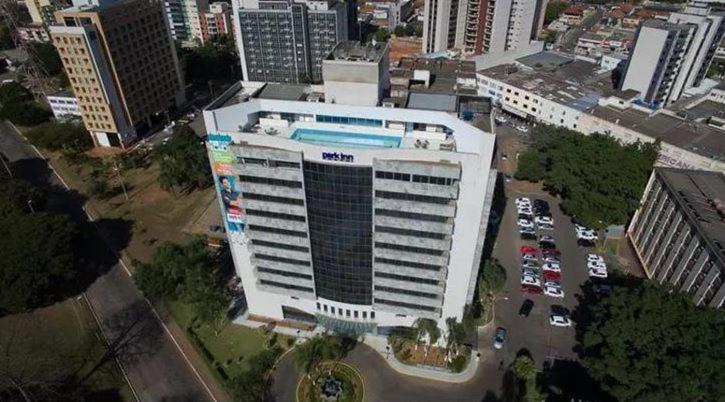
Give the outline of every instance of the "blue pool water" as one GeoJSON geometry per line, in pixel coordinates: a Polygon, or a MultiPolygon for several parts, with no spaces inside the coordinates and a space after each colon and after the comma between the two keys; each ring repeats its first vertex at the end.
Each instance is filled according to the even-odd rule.
{"type": "Polygon", "coordinates": [[[304,128],[297,128],[290,138],[299,141],[312,144],[336,147],[371,148],[394,148],[399,147],[401,141],[401,137],[375,135],[323,130],[304,128]]]}

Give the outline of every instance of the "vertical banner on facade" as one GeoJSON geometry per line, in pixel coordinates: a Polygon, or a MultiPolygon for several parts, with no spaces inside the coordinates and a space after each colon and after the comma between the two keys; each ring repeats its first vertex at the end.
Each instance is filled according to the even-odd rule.
{"type": "Polygon", "coordinates": [[[231,137],[227,135],[210,134],[207,138],[210,158],[212,163],[214,176],[219,197],[222,202],[222,212],[229,231],[236,232],[244,231],[246,220],[246,215],[241,203],[241,192],[240,183],[234,178],[232,166],[235,161],[233,153],[228,149],[231,142],[231,137]]]}

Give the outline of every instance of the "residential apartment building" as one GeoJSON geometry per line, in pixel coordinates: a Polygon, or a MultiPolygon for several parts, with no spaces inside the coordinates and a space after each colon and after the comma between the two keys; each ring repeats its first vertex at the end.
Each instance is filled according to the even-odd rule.
{"type": "Polygon", "coordinates": [[[671,286],[676,290],[687,293],[697,305],[717,308],[721,308],[725,302],[725,259],[723,247],[725,241],[725,175],[715,172],[661,168],[655,168],[648,182],[640,207],[635,214],[626,232],[649,279],[671,286]]]}
{"type": "Polygon", "coordinates": [[[548,0],[427,0],[425,4],[424,17],[423,52],[427,53],[436,52],[452,48],[457,48],[469,54],[496,53],[518,49],[527,45],[531,40],[536,38],[543,25],[544,13],[548,0]]]}
{"type": "Polygon", "coordinates": [[[97,146],[125,146],[134,141],[139,129],[148,128],[152,122],[170,108],[181,104],[184,99],[182,78],[173,44],[166,25],[161,3],[157,1],[141,0],[123,0],[104,6],[88,6],[76,7],[56,12],[57,25],[51,26],[50,31],[79,106],[85,124],[97,146]]]}
{"type": "Polygon", "coordinates": [[[372,13],[372,18],[378,21],[382,20],[386,21],[386,28],[392,32],[396,27],[404,24],[412,18],[414,10],[414,5],[412,0],[398,0],[394,1],[377,1],[366,3],[373,8],[372,13]]]}
{"type": "Polygon", "coordinates": [[[232,10],[230,4],[223,2],[216,2],[209,5],[208,11],[201,12],[200,15],[201,40],[202,44],[209,42],[213,37],[225,35],[233,35],[233,31],[231,21],[232,10]]]}
{"type": "Polygon", "coordinates": [[[208,8],[208,0],[164,0],[164,7],[170,30],[173,39],[180,41],[182,45],[192,47],[201,43],[203,39],[201,18],[208,8]]]}
{"type": "Polygon", "coordinates": [[[348,40],[350,31],[349,25],[349,3],[336,0],[309,0],[297,2],[289,0],[258,1],[254,0],[234,0],[233,4],[235,37],[245,80],[254,81],[296,83],[301,82],[319,82],[322,78],[322,61],[338,43],[348,40]]]}
{"type": "Polygon", "coordinates": [[[699,87],[714,57],[719,42],[725,33],[724,14],[710,13],[708,9],[688,7],[685,13],[672,13],[667,22],[659,20],[648,20],[643,22],[637,30],[634,47],[630,55],[627,69],[622,80],[622,89],[633,89],[640,92],[642,100],[653,108],[663,107],[677,100],[690,88],[699,87]]]}
{"type": "Polygon", "coordinates": [[[40,25],[31,25],[17,28],[17,33],[20,39],[24,42],[50,42],[50,36],[47,30],[46,26],[40,25]]]}
{"type": "Polygon", "coordinates": [[[386,334],[400,326],[412,326],[418,318],[434,319],[443,330],[447,317],[462,318],[465,305],[472,302],[497,172],[491,169],[495,140],[493,134],[482,131],[445,112],[322,102],[309,86],[241,82],[204,110],[210,157],[234,262],[247,299],[249,319],[273,320],[284,326],[286,321],[300,321],[349,334],[375,333],[386,334]]]}

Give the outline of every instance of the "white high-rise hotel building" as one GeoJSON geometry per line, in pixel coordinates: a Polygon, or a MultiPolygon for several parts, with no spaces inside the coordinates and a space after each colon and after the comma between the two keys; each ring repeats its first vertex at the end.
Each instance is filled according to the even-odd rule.
{"type": "MultiPolygon", "coordinates": [[[[434,319],[444,329],[446,317],[461,318],[474,293],[496,177],[491,165],[495,139],[491,133],[484,132],[445,112],[373,106],[332,103],[335,94],[313,92],[310,86],[243,82],[234,86],[206,109],[203,115],[209,136],[207,142],[236,269],[244,288],[250,315],[271,319],[310,322],[335,330],[359,333],[384,333],[392,327],[412,325],[418,317],[434,319]]],[[[355,86],[343,90],[356,92],[355,86]]]]}

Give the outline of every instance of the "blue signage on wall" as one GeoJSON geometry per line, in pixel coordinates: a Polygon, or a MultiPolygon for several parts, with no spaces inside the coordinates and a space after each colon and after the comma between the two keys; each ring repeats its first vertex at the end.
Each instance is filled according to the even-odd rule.
{"type": "Polygon", "coordinates": [[[354,156],[350,154],[346,154],[338,152],[323,152],[322,155],[323,160],[328,160],[346,162],[353,162],[354,160],[354,156]]]}

